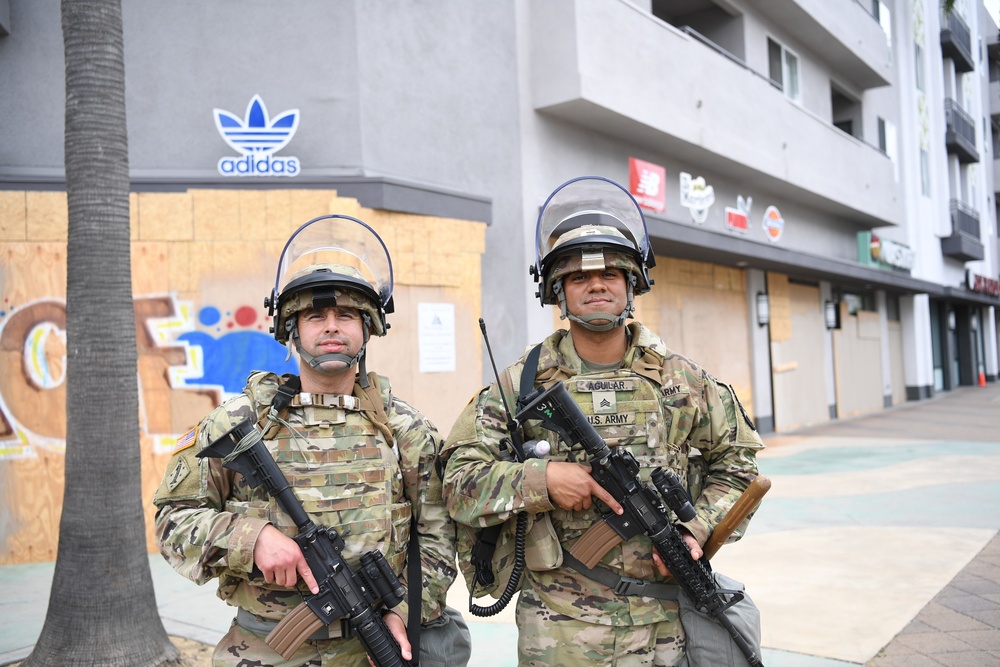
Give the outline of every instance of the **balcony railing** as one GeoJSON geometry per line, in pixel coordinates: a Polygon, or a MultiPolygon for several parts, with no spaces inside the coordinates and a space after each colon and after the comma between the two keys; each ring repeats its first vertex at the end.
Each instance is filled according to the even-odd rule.
{"type": "Polygon", "coordinates": [[[950,208],[953,231],[964,234],[978,241],[980,238],[980,224],[978,212],[963,202],[953,198],[950,203],[950,208]]]}
{"type": "Polygon", "coordinates": [[[677,28],[682,32],[711,49],[752,74],[767,82],[779,91],[782,90],[782,85],[778,82],[758,72],[752,68],[742,59],[721,46],[688,25],[684,25],[677,28]]]}
{"type": "Polygon", "coordinates": [[[984,258],[984,247],[979,236],[980,230],[979,217],[976,211],[961,201],[952,199],[950,203],[950,209],[952,225],[952,235],[941,239],[942,254],[963,261],[980,260],[984,258]]]}
{"type": "Polygon", "coordinates": [[[957,155],[961,163],[979,162],[979,157],[976,148],[976,133],[975,124],[970,115],[961,108],[959,104],[952,99],[945,99],[946,145],[949,152],[957,155]]]}
{"type": "Polygon", "coordinates": [[[975,67],[972,51],[971,31],[956,10],[942,16],[941,44],[943,56],[954,60],[956,71],[963,72],[972,71],[975,67]]]}

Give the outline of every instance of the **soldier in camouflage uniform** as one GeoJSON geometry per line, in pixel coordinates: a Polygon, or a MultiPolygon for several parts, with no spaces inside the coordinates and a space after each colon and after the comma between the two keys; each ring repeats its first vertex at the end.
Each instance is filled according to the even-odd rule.
{"type": "MultiPolygon", "coordinates": [[[[437,460],[441,440],[433,424],[407,403],[392,394],[387,378],[365,373],[365,348],[370,334],[386,334],[385,314],[392,311],[390,258],[370,251],[382,244],[376,233],[360,221],[344,216],[324,216],[302,226],[283,251],[274,291],[268,301],[274,320],[274,338],[298,351],[302,390],[264,431],[264,441],[314,523],[335,528],[347,542],[342,555],[356,572],[361,554],[377,548],[403,583],[423,588],[421,621],[431,626],[458,623],[466,645],[452,647],[459,665],[468,659],[468,633],[459,613],[445,609],[446,593],[455,576],[455,528],[442,503],[437,460]],[[367,267],[374,276],[371,282],[353,266],[315,262],[313,245],[319,237],[334,237],[319,244],[327,254],[336,247],[338,233],[356,239],[337,248],[367,267]],[[406,563],[412,515],[416,517],[423,582],[406,582],[406,563]],[[358,223],[377,238],[365,252],[357,250],[358,223]],[[302,262],[311,264],[293,273],[302,262]]],[[[318,591],[316,580],[292,536],[296,525],[262,487],[251,489],[241,476],[223,467],[220,459],[194,456],[245,417],[255,422],[268,413],[277,389],[291,377],[254,371],[242,394],[226,401],[180,441],[154,499],[156,537],[164,558],[179,572],[200,585],[218,577],[218,596],[239,609],[235,621],[215,650],[212,664],[287,667],[302,665],[364,666],[369,661],[358,639],[342,637],[346,624],[333,624],[308,639],[287,661],[264,643],[264,636],[303,599],[298,590],[318,591]]],[[[409,611],[406,599],[383,617],[408,660],[412,655],[404,626],[409,611]]],[[[446,663],[422,660],[426,666],[446,663]]]]}
{"type": "MultiPolygon", "coordinates": [[[[668,349],[658,336],[638,322],[624,323],[633,312],[633,297],[650,289],[647,267],[653,263],[642,213],[630,195],[618,184],[599,178],[574,179],[553,193],[540,214],[537,233],[538,254],[533,269],[542,303],[557,305],[570,325],[542,341],[533,387],[562,382],[609,447],[627,447],[639,463],[644,480],[655,467],[667,467],[679,475],[694,501],[697,518],[678,527],[696,560],[716,524],[758,473],[754,455],[763,445],[731,387],[716,380],[695,363],[668,349]]],[[[547,458],[529,458],[525,463],[506,461],[499,444],[507,435],[507,417],[500,391],[513,408],[528,354],[500,373],[500,382],[483,389],[462,412],[445,444],[444,496],[450,512],[460,525],[459,559],[462,563],[470,530],[505,522],[523,512],[535,523],[551,522],[553,544],[541,544],[533,527],[529,533],[527,567],[516,609],[520,666],[589,665],[667,666],[679,664],[684,657],[685,634],[679,620],[675,586],[649,586],[646,595],[619,595],[610,584],[624,577],[660,583],[669,573],[644,534],[613,546],[591,571],[567,553],[586,531],[602,519],[597,499],[617,513],[621,506],[590,477],[584,449],[530,423],[523,425],[524,440],[548,440],[552,449],[547,458]],[[548,562],[532,556],[532,549],[558,555],[548,562]]]]}

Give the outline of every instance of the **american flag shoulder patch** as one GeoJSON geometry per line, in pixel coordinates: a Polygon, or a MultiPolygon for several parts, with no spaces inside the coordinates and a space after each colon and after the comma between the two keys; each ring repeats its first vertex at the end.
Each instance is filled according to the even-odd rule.
{"type": "Polygon", "coordinates": [[[177,439],[175,448],[171,454],[175,454],[191,446],[195,443],[197,435],[197,426],[196,426],[177,439]]]}

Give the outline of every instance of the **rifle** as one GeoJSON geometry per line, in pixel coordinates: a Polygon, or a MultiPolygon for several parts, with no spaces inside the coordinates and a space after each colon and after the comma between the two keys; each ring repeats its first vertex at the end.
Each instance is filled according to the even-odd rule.
{"type": "Polygon", "coordinates": [[[592,477],[620,503],[624,510],[623,514],[605,513],[604,520],[623,540],[645,533],[650,539],[674,578],[698,609],[721,624],[751,665],[762,665],[758,653],[733,625],[724,612],[743,598],[743,592],[720,589],[703,563],[693,559],[687,546],[676,527],[669,520],[668,507],[683,522],[695,518],[695,512],[679,479],[672,471],[656,468],[651,473],[651,484],[639,478],[639,465],[629,451],[621,448],[610,449],[571,398],[562,383],[556,383],[547,389],[539,388],[526,398],[516,417],[519,422],[526,420],[540,420],[542,427],[555,431],[568,443],[580,443],[588,454],[592,477]]]}
{"type": "Polygon", "coordinates": [[[196,455],[222,459],[224,467],[241,473],[252,489],[263,484],[266,491],[293,520],[298,530],[294,537],[318,583],[319,593],[302,593],[304,601],[278,623],[267,637],[266,643],[288,660],[304,641],[318,630],[344,616],[376,667],[409,667],[411,662],[402,660],[400,648],[381,617],[373,608],[380,602],[379,609],[397,606],[405,595],[405,590],[389,566],[383,554],[375,550],[362,554],[359,572],[352,571],[341,554],[346,543],[336,530],[316,525],[312,522],[263,442],[261,434],[249,419],[244,419],[196,455]]]}

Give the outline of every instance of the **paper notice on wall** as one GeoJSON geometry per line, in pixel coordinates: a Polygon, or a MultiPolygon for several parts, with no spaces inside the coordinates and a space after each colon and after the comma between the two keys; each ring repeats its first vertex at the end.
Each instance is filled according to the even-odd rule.
{"type": "Polygon", "coordinates": [[[453,372],[456,368],[455,331],[455,309],[452,303],[418,303],[418,314],[419,366],[420,373],[453,372]]]}

